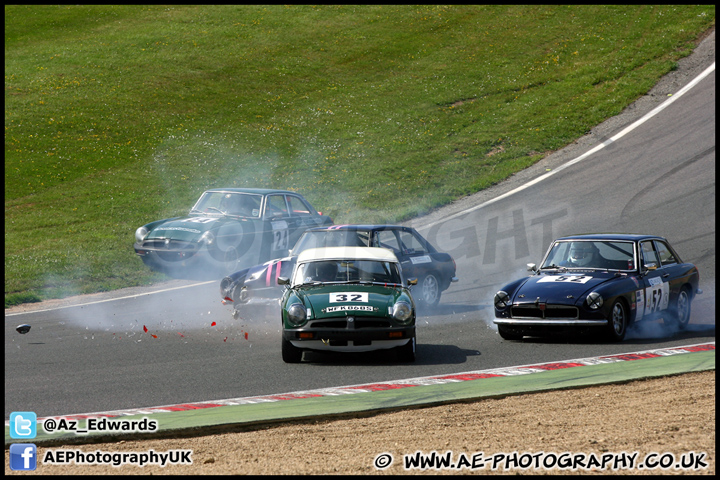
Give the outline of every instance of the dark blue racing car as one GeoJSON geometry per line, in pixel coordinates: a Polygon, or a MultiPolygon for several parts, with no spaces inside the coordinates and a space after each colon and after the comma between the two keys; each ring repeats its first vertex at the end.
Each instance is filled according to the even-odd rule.
{"type": "Polygon", "coordinates": [[[683,262],[665,238],[649,235],[607,234],[565,236],[554,241],[539,268],[534,264],[528,264],[528,269],[534,275],[508,283],[494,295],[495,321],[502,339],[517,340],[526,335],[541,336],[569,328],[600,327],[611,341],[622,341],[632,323],[661,318],[683,330],[689,323],[692,299],[702,292],[699,288],[699,272],[693,264],[683,262]]]}

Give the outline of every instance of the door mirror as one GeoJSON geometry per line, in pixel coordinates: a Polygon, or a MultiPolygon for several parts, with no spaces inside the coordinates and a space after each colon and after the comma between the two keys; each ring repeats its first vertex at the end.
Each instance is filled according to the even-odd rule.
{"type": "Polygon", "coordinates": [[[650,271],[658,270],[657,269],[657,265],[654,263],[643,264],[643,275],[645,275],[650,271]]]}

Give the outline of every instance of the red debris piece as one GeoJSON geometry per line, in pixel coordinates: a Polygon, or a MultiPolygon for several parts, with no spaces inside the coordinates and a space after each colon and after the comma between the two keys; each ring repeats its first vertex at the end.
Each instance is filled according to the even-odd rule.
{"type": "Polygon", "coordinates": [[[151,334],[152,337],[157,339],[158,338],[157,335],[153,334],[151,334]]]}
{"type": "Polygon", "coordinates": [[[223,341],[226,342],[228,337],[225,337],[223,341]]]}
{"type": "Polygon", "coordinates": [[[185,337],[184,336],[182,333],[178,332],[178,333],[181,337],[185,337]]]}
{"type": "Polygon", "coordinates": [[[244,335],[244,336],[247,341],[248,337],[248,332],[245,332],[244,335]]]}
{"type": "Polygon", "coordinates": [[[148,332],[148,328],[144,325],[143,326],[144,332],[146,333],[148,332]]]}
{"type": "Polygon", "coordinates": [[[214,320],[211,324],[211,326],[216,326],[217,324],[214,320]]]}

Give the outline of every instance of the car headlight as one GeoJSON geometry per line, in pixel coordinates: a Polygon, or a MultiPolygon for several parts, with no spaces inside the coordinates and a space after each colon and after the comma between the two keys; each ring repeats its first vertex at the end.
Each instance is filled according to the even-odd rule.
{"type": "Polygon", "coordinates": [[[496,293],[494,297],[494,304],[496,309],[502,309],[506,308],[510,301],[510,298],[507,292],[501,290],[496,293]]]}
{"type": "Polygon", "coordinates": [[[206,231],[200,238],[198,241],[200,243],[204,243],[208,245],[212,244],[214,242],[215,238],[212,232],[208,231],[206,231]]]}
{"type": "Polygon", "coordinates": [[[136,230],[135,235],[136,240],[138,243],[143,242],[145,238],[149,232],[147,228],[145,226],[141,226],[136,230]]]}
{"type": "Polygon", "coordinates": [[[220,291],[221,295],[223,298],[227,296],[230,292],[229,291],[233,283],[232,279],[229,277],[225,277],[221,280],[220,285],[220,291]]]}
{"type": "Polygon", "coordinates": [[[596,310],[600,308],[603,304],[603,299],[601,295],[597,292],[592,292],[587,296],[586,301],[590,309],[596,310]]]}
{"type": "Polygon", "coordinates": [[[290,306],[287,310],[287,315],[288,321],[295,325],[301,325],[306,321],[307,317],[307,311],[303,304],[295,303],[290,306]]]}
{"type": "Polygon", "coordinates": [[[392,316],[398,321],[402,323],[406,323],[411,319],[412,315],[412,307],[408,303],[403,301],[398,301],[393,307],[393,311],[392,316]]]}

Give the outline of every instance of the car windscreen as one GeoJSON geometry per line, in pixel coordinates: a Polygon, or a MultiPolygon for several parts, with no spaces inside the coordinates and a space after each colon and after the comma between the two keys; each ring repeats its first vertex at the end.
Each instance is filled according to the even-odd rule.
{"type": "Polygon", "coordinates": [[[260,211],[262,199],[262,195],[244,193],[230,192],[205,192],[200,198],[191,211],[191,214],[238,216],[256,218],[260,216],[260,211]]]}
{"type": "Polygon", "coordinates": [[[628,271],[636,269],[634,242],[624,241],[578,240],[563,240],[554,243],[540,269],[547,269],[563,267],[570,268],[605,269],[628,271]]]}
{"type": "Polygon", "coordinates": [[[292,285],[295,286],[303,284],[326,283],[364,282],[390,284],[402,284],[402,278],[397,263],[375,260],[353,260],[317,260],[298,264],[293,275],[292,285]]]}
{"type": "Polygon", "coordinates": [[[305,231],[291,251],[293,255],[298,255],[303,251],[312,248],[318,248],[342,246],[368,246],[368,237],[369,233],[367,231],[349,230],[325,230],[321,231],[305,231]]]}

